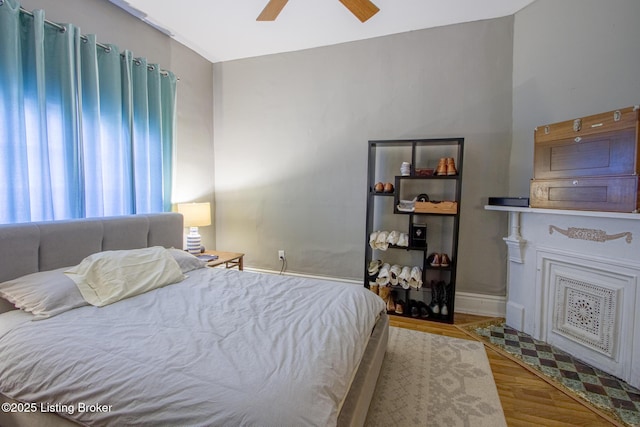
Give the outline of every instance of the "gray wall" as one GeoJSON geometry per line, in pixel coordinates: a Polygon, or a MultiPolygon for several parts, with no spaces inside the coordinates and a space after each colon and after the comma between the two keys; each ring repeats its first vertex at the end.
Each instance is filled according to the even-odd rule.
{"type": "MultiPolygon", "coordinates": [[[[163,68],[173,71],[179,77],[177,106],[178,124],[174,202],[193,201],[205,201],[214,202],[213,141],[213,65],[201,56],[108,2],[103,0],[22,0],[22,6],[27,10],[44,9],[46,19],[55,22],[69,22],[79,26],[84,34],[96,34],[99,42],[116,44],[122,49],[131,50],[135,56],[146,57],[150,62],[159,64],[163,68]]],[[[215,244],[215,226],[199,228],[206,246],[213,248],[215,244]]]]}
{"type": "Polygon", "coordinates": [[[315,49],[214,64],[214,96],[217,248],[245,252],[247,266],[278,270],[277,249],[286,249],[289,271],[362,280],[365,235],[367,140],[464,136],[466,145],[459,255],[458,290],[498,295],[504,294],[505,272],[486,260],[506,261],[502,238],[507,227],[505,218],[483,210],[487,196],[507,194],[511,133],[513,17],[490,20],[412,32],[315,49]]]}
{"type": "Polygon", "coordinates": [[[533,131],[536,126],[566,120],[640,104],[640,1],[636,0],[538,0],[515,15],[514,37],[513,96],[513,139],[510,163],[510,195],[527,195],[529,191],[529,181],[533,175],[533,131]]]}
{"type": "Polygon", "coordinates": [[[505,252],[501,238],[507,233],[506,215],[481,209],[491,195],[527,195],[532,174],[534,126],[640,103],[640,48],[636,40],[640,40],[640,3],[636,0],[566,0],[561,2],[538,0],[512,17],[418,31],[329,47],[210,65],[200,56],[103,0],[22,0],[25,9],[44,8],[48,19],[80,25],[84,33],[97,33],[99,41],[116,44],[176,72],[180,79],[178,86],[178,131],[176,201],[213,201],[214,181],[216,193],[216,226],[200,228],[206,246],[245,252],[248,266],[279,270],[276,250],[286,249],[289,271],[360,279],[364,257],[366,189],[366,140],[373,139],[419,138],[454,136],[466,137],[458,290],[497,295],[505,294],[505,252]],[[213,112],[215,107],[215,164],[213,112]]]}

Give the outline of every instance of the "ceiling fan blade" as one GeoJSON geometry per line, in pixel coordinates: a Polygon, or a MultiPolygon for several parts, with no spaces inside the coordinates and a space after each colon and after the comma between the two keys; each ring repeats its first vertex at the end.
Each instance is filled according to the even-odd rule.
{"type": "Polygon", "coordinates": [[[379,10],[379,8],[369,0],[340,0],[341,3],[346,7],[363,23],[369,19],[376,14],[379,10]]]}
{"type": "Polygon", "coordinates": [[[270,0],[256,20],[259,21],[274,21],[277,17],[286,4],[287,4],[288,0],[270,0]]]}

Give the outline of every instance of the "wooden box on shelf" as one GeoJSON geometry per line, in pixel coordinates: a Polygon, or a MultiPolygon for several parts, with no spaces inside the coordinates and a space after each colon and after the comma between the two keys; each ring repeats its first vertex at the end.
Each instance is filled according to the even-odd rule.
{"type": "Polygon", "coordinates": [[[444,214],[458,214],[458,203],[455,201],[442,201],[440,202],[415,202],[415,213],[421,213],[444,214]]]}

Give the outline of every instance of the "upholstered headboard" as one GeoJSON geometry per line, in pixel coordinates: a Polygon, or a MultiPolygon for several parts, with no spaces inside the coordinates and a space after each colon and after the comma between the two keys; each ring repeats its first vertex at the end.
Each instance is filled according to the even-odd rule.
{"type": "MultiPolygon", "coordinates": [[[[76,265],[87,256],[97,252],[108,250],[131,249],[156,246],[183,248],[183,216],[178,213],[160,213],[58,221],[0,225],[0,282],[13,279],[31,273],[76,265]]],[[[0,313],[14,307],[0,298],[0,313]]]]}

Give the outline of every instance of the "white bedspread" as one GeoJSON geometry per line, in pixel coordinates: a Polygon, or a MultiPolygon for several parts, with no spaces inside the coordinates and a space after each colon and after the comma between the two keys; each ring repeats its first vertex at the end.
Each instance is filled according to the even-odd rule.
{"type": "Polygon", "coordinates": [[[315,426],[335,425],[340,404],[348,389],[352,374],[357,367],[378,314],[385,308],[382,300],[361,286],[332,282],[218,269],[202,269],[190,272],[185,281],[104,307],[81,307],[46,320],[20,322],[0,338],[0,392],[19,401],[58,406],[62,415],[90,425],[219,426],[315,426]],[[78,412],[82,404],[111,405],[106,412],[78,412]]]}

